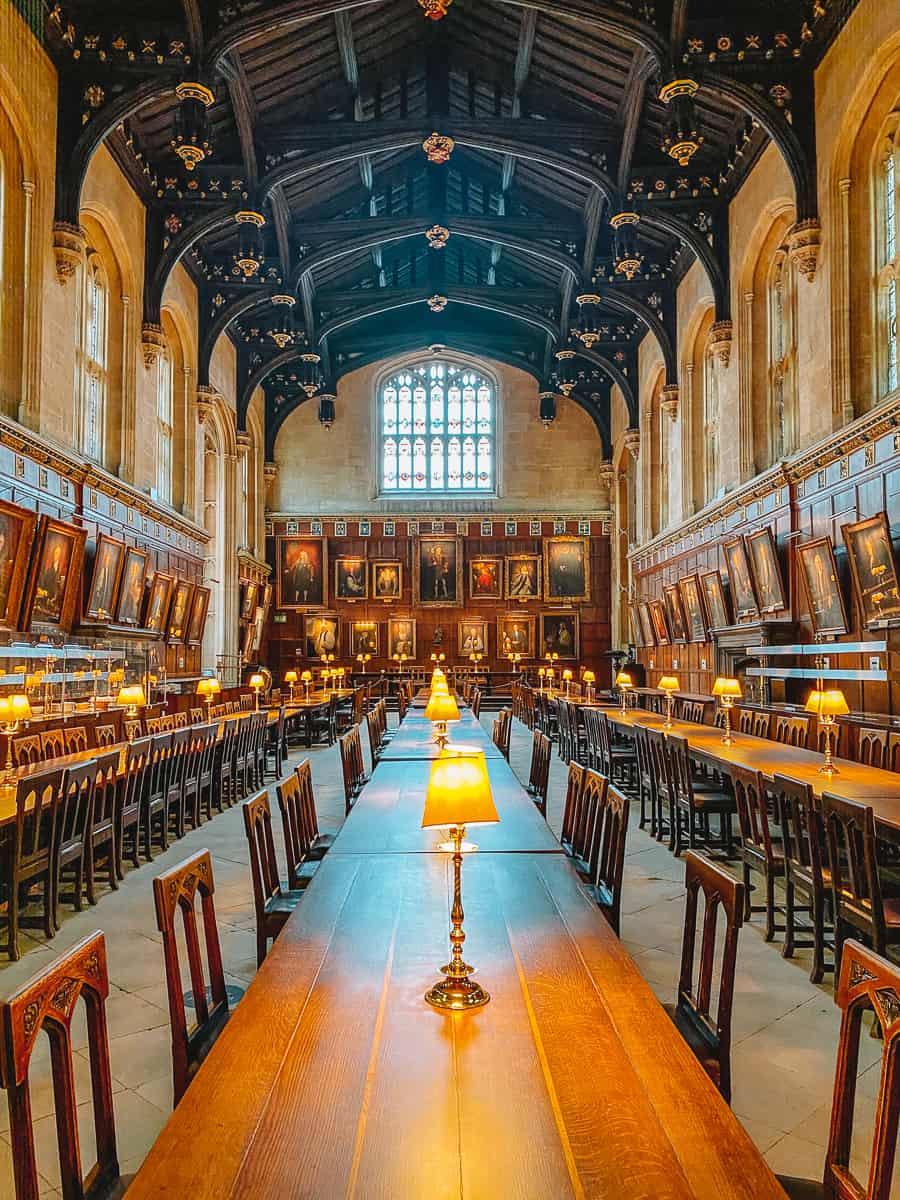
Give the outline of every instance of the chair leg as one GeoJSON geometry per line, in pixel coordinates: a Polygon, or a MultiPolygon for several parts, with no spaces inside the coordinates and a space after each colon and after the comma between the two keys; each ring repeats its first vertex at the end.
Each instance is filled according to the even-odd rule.
{"type": "MultiPolygon", "coordinates": [[[[53,882],[52,873],[48,871],[44,878],[43,895],[43,921],[45,938],[49,941],[54,935],[55,931],[53,923],[53,882]]],[[[18,922],[18,914],[16,914],[16,926],[18,922]]],[[[16,955],[18,959],[18,950],[16,955]]]]}
{"type": "Polygon", "coordinates": [[[794,885],[788,879],[785,886],[785,935],[781,953],[783,958],[788,959],[793,957],[795,946],[795,902],[794,885]]]}
{"type": "Polygon", "coordinates": [[[810,982],[815,983],[821,982],[825,972],[824,945],[824,896],[814,894],[811,903],[811,913],[813,924],[813,959],[810,972],[810,982]]]}
{"type": "MultiPolygon", "coordinates": [[[[8,954],[11,961],[18,961],[20,954],[18,945],[19,905],[19,897],[20,885],[15,880],[10,889],[7,918],[8,932],[8,954]]],[[[47,891],[50,887],[50,876],[48,875],[45,882],[45,934],[49,940],[53,935],[50,918],[50,902],[47,895],[47,891]]]]}
{"type": "Polygon", "coordinates": [[[88,902],[93,907],[97,902],[95,888],[95,852],[93,844],[89,837],[85,850],[86,860],[86,889],[88,902]]]}
{"type": "Polygon", "coordinates": [[[765,877],[766,893],[766,900],[765,904],[766,912],[766,925],[764,937],[765,941],[769,942],[773,940],[775,932],[774,906],[774,878],[770,871],[766,871],[765,877]]]}
{"type": "Polygon", "coordinates": [[[257,930],[257,952],[258,968],[262,966],[267,954],[267,945],[268,939],[263,926],[258,923],[257,930]]]}
{"type": "Polygon", "coordinates": [[[742,874],[745,900],[744,907],[744,921],[749,922],[751,915],[751,886],[750,869],[746,861],[743,865],[742,874]]]}

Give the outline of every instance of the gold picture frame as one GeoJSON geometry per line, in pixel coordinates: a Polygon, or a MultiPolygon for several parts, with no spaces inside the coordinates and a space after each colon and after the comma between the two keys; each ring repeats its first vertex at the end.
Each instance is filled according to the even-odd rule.
{"type": "Polygon", "coordinates": [[[563,535],[545,539],[543,545],[543,591],[545,600],[569,603],[589,602],[591,595],[591,580],[590,537],[563,535]]]}
{"type": "Polygon", "coordinates": [[[413,589],[414,605],[421,607],[461,607],[463,603],[463,538],[451,535],[436,534],[432,535],[421,535],[414,547],[413,570],[413,589]]]}
{"type": "Polygon", "coordinates": [[[504,595],[507,600],[515,600],[522,603],[532,600],[540,600],[542,596],[543,560],[541,554],[519,554],[504,557],[504,595]]]}

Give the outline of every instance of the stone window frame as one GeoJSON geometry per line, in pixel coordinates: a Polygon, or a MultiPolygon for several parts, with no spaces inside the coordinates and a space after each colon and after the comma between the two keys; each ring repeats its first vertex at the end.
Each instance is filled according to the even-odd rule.
{"type": "Polygon", "coordinates": [[[76,446],[85,457],[105,467],[106,416],[109,393],[109,328],[110,296],[109,277],[101,254],[95,248],[87,247],[83,261],[79,297],[80,304],[79,341],[76,359],[78,379],[77,387],[78,405],[77,411],[76,446]]]}
{"type": "Polygon", "coordinates": [[[898,323],[900,304],[900,114],[894,111],[876,141],[872,178],[873,209],[876,217],[873,244],[875,259],[873,270],[875,283],[874,294],[879,399],[884,400],[900,387],[900,329],[898,323]],[[892,225],[893,245],[889,245],[889,221],[892,225]],[[892,192],[893,204],[889,205],[889,188],[892,192]]]}

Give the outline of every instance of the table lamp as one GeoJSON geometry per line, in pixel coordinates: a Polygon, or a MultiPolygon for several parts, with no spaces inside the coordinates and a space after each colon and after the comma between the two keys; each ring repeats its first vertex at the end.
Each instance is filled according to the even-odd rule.
{"type": "Polygon", "coordinates": [[[12,737],[18,730],[21,722],[29,720],[32,716],[29,699],[23,694],[11,694],[13,695],[0,697],[0,726],[7,739],[7,757],[5,769],[3,773],[3,782],[5,786],[11,786],[14,780],[14,768],[12,752],[12,737]]]}
{"type": "Polygon", "coordinates": [[[138,684],[121,687],[117,697],[117,704],[126,707],[126,715],[130,720],[138,717],[138,708],[146,705],[146,697],[142,686],[138,684]]]}
{"type": "Polygon", "coordinates": [[[615,683],[621,694],[621,710],[623,714],[626,712],[628,690],[634,686],[632,677],[628,672],[620,671],[616,674],[615,683]]]}
{"type": "Polygon", "coordinates": [[[565,684],[566,697],[568,698],[569,694],[571,681],[573,676],[573,673],[571,669],[564,669],[562,673],[562,678],[565,684]]]}
{"type": "Polygon", "coordinates": [[[806,711],[817,715],[824,734],[824,762],[818,772],[830,776],[839,773],[832,760],[832,736],[837,717],[848,714],[850,710],[843,693],[840,689],[812,690],[805,706],[806,711]]]}
{"type": "Polygon", "coordinates": [[[285,672],[284,678],[284,682],[289,685],[290,691],[290,702],[294,703],[294,688],[298,678],[297,672],[292,669],[285,672]]]}
{"type": "Polygon", "coordinates": [[[493,799],[484,754],[476,750],[462,752],[462,748],[444,751],[431,767],[422,820],[422,828],[449,827],[453,849],[454,895],[451,917],[451,961],[441,968],[445,978],[433,985],[425,995],[426,1001],[435,1008],[459,1012],[482,1006],[489,1001],[491,995],[470,978],[475,969],[463,961],[462,950],[465,939],[463,928],[464,915],[461,898],[462,845],[467,825],[498,822],[499,818],[493,799]]]}
{"type": "Polygon", "coordinates": [[[207,706],[207,715],[209,719],[214,696],[221,692],[221,684],[217,677],[202,677],[197,684],[197,694],[203,697],[207,706]]]}
{"type": "Polygon", "coordinates": [[[433,690],[425,709],[424,715],[426,719],[433,722],[433,729],[432,740],[443,750],[448,741],[447,722],[456,722],[461,719],[455,698],[446,690],[433,690]]]}
{"type": "Polygon", "coordinates": [[[680,688],[679,682],[676,676],[665,675],[659,680],[658,687],[666,693],[666,717],[663,728],[672,729],[672,718],[674,706],[674,699],[672,693],[680,688]]]}
{"type": "Polygon", "coordinates": [[[305,698],[308,703],[309,700],[309,692],[310,684],[313,678],[311,670],[304,670],[301,674],[300,678],[305,688],[305,698]]]}
{"type": "Polygon", "coordinates": [[[596,678],[595,673],[589,669],[583,672],[582,679],[586,686],[587,694],[587,698],[589,702],[593,700],[594,687],[593,686],[596,678]]]}
{"type": "Polygon", "coordinates": [[[259,712],[259,698],[260,692],[265,685],[265,679],[260,673],[253,673],[248,682],[250,687],[254,689],[255,697],[255,711],[259,712]]]}
{"type": "Polygon", "coordinates": [[[356,657],[356,661],[362,664],[362,674],[366,675],[366,665],[371,659],[371,654],[359,653],[356,657]]]}
{"type": "Polygon", "coordinates": [[[541,667],[537,669],[537,673],[539,680],[539,691],[543,692],[543,687],[545,675],[545,668],[541,667]]]}
{"type": "Polygon", "coordinates": [[[723,714],[723,733],[721,741],[728,746],[733,743],[731,728],[731,711],[735,701],[742,697],[742,692],[738,679],[730,677],[717,677],[713,686],[712,695],[718,697],[723,714]]]}

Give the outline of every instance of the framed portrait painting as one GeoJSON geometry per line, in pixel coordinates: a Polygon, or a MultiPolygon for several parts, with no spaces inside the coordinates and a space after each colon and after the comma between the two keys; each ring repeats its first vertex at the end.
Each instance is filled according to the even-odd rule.
{"type": "Polygon", "coordinates": [[[590,599],[590,541],[588,537],[560,536],[546,539],[543,544],[544,599],[587,603],[590,599]]]}
{"type": "Polygon", "coordinates": [[[175,586],[168,619],[167,640],[171,642],[184,642],[193,598],[194,585],[188,581],[178,579],[175,586]]]}
{"type": "Polygon", "coordinates": [[[508,556],[504,559],[505,598],[523,601],[541,598],[542,588],[542,557],[533,553],[508,556]]]}
{"type": "Polygon", "coordinates": [[[12,629],[18,628],[29,558],[38,520],[37,514],[9,502],[0,500],[0,626],[12,629]]]}
{"type": "Polygon", "coordinates": [[[304,616],[304,647],[306,659],[321,659],[323,654],[338,654],[339,617],[337,613],[323,612],[304,616]]]}
{"type": "Polygon", "coordinates": [[[649,607],[656,643],[661,646],[670,644],[670,639],[665,608],[663,601],[650,601],[649,607]]]}
{"type": "Polygon", "coordinates": [[[174,577],[166,573],[157,571],[153,576],[147,600],[144,619],[144,628],[155,633],[161,634],[167,629],[167,619],[175,581],[174,577]]]}
{"type": "Polygon", "coordinates": [[[35,546],[23,612],[23,628],[46,625],[70,632],[74,620],[87,531],[43,514],[39,519],[35,541],[35,546]]]}
{"type": "Polygon", "coordinates": [[[768,613],[785,609],[788,605],[774,535],[770,527],[747,536],[746,542],[754,588],[760,613],[768,613]]]}
{"type": "Polygon", "coordinates": [[[373,560],[371,564],[371,589],[373,599],[385,602],[398,601],[402,598],[403,566],[402,560],[373,560]]]}
{"type": "Polygon", "coordinates": [[[390,618],[388,622],[388,657],[392,659],[396,656],[404,654],[408,660],[416,660],[416,619],[405,617],[399,618],[390,618]]]}
{"type": "Polygon", "coordinates": [[[698,576],[693,574],[679,580],[679,587],[688,636],[688,640],[695,643],[707,641],[707,630],[700,584],[698,576]]]}
{"type": "Polygon", "coordinates": [[[714,629],[724,628],[730,625],[730,619],[721,575],[718,569],[701,574],[700,580],[707,612],[709,628],[714,629]]]}
{"type": "Polygon", "coordinates": [[[367,560],[362,557],[340,557],[335,560],[334,567],[334,600],[354,601],[367,599],[369,591],[368,570],[367,560]]]}
{"type": "Polygon", "coordinates": [[[654,627],[649,605],[645,602],[638,603],[638,612],[643,643],[645,647],[654,647],[656,643],[654,627]]]}
{"type": "Polygon", "coordinates": [[[258,588],[258,583],[250,581],[246,581],[242,584],[241,591],[241,597],[240,618],[247,620],[252,619],[255,611],[258,588]]]}
{"type": "Polygon", "coordinates": [[[798,571],[806,597],[811,623],[816,634],[845,634],[849,632],[845,607],[831,538],[827,535],[802,544],[796,544],[798,571]]]}
{"type": "Polygon", "coordinates": [[[578,613],[574,611],[570,612],[555,611],[540,613],[540,655],[557,654],[561,661],[577,659],[579,654],[579,620],[578,613]]]}
{"type": "Polygon", "coordinates": [[[454,536],[436,535],[421,535],[416,546],[413,560],[414,580],[413,590],[415,603],[421,606],[460,606],[463,601],[463,577],[462,566],[463,552],[462,539],[454,536]]]}
{"type": "Polygon", "coordinates": [[[863,621],[866,626],[883,620],[900,617],[900,597],[891,536],[886,514],[881,512],[874,516],[858,522],[842,526],[842,534],[847,550],[851,574],[863,621]]]}
{"type": "Polygon", "coordinates": [[[210,589],[204,586],[197,586],[195,592],[188,625],[187,641],[191,644],[197,644],[201,643],[205,627],[211,594],[210,589]]]}
{"type": "Polygon", "coordinates": [[[360,654],[368,654],[375,658],[379,655],[379,642],[378,623],[368,620],[355,620],[348,623],[348,651],[353,660],[360,654]]]}
{"type": "Polygon", "coordinates": [[[521,654],[524,660],[536,658],[534,637],[535,627],[534,617],[524,613],[513,612],[497,616],[497,657],[504,658],[515,653],[521,654]]]}
{"type": "Polygon", "coordinates": [[[675,643],[686,643],[688,639],[687,625],[683,609],[679,587],[675,585],[664,586],[664,595],[666,608],[671,636],[671,640],[675,643]]]}
{"type": "Polygon", "coordinates": [[[102,621],[107,622],[112,620],[116,605],[116,596],[125,550],[125,544],[103,533],[97,537],[90,586],[85,608],[85,614],[88,620],[102,621]]]}
{"type": "Polygon", "coordinates": [[[457,624],[457,640],[458,654],[462,657],[467,658],[473,653],[485,656],[488,654],[488,622],[483,619],[478,618],[474,619],[464,619],[457,624]]]}
{"type": "Polygon", "coordinates": [[[276,540],[276,572],[277,606],[282,609],[291,609],[297,611],[324,606],[327,602],[327,581],[328,559],[327,542],[324,538],[314,537],[279,536],[276,540]]]}
{"type": "Polygon", "coordinates": [[[468,577],[469,597],[474,600],[483,599],[501,599],[503,592],[503,558],[498,556],[481,556],[469,560],[468,567],[468,577]]]}
{"type": "Polygon", "coordinates": [[[741,535],[725,543],[723,547],[731,590],[732,602],[736,621],[746,617],[758,616],[759,609],[754,589],[745,540],[741,535]]]}
{"type": "Polygon", "coordinates": [[[146,552],[133,547],[127,547],[124,556],[116,610],[116,620],[118,624],[138,626],[143,605],[147,562],[148,556],[146,552]]]}
{"type": "Polygon", "coordinates": [[[256,626],[253,621],[243,628],[241,638],[241,652],[242,656],[245,661],[249,660],[253,653],[256,635],[256,626]]]}

